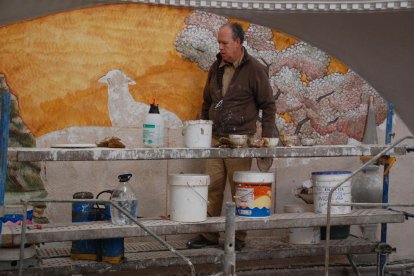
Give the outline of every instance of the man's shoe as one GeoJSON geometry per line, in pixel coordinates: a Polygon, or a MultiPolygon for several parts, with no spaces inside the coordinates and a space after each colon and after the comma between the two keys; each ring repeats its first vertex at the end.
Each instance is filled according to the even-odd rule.
{"type": "Polygon", "coordinates": [[[198,236],[194,238],[189,240],[186,245],[188,249],[189,248],[192,249],[197,249],[212,246],[216,246],[220,243],[217,241],[211,241],[207,239],[202,235],[198,235],[198,236]]]}
{"type": "Polygon", "coordinates": [[[245,248],[245,241],[241,240],[236,238],[235,241],[235,250],[237,251],[241,251],[244,246],[245,248]]]}

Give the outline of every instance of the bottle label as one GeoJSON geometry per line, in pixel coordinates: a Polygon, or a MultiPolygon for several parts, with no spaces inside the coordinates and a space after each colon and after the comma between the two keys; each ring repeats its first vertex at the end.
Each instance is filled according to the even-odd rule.
{"type": "Polygon", "coordinates": [[[143,124],[143,141],[144,145],[153,146],[161,146],[163,143],[163,130],[159,125],[155,124],[143,124]]]}
{"type": "Polygon", "coordinates": [[[143,135],[143,142],[144,144],[151,145],[155,143],[156,141],[156,134],[157,136],[156,126],[152,124],[144,124],[143,135]]]}

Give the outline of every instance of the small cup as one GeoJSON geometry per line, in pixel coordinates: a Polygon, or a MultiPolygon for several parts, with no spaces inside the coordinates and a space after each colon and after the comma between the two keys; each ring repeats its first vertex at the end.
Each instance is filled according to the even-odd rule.
{"type": "Polygon", "coordinates": [[[242,135],[233,134],[229,135],[229,140],[232,145],[233,146],[238,147],[242,147],[246,146],[246,144],[248,139],[248,135],[242,135]]]}
{"type": "Polygon", "coordinates": [[[263,138],[264,142],[264,146],[267,147],[275,147],[277,146],[279,142],[279,138],[271,138],[265,137],[263,138]]]}

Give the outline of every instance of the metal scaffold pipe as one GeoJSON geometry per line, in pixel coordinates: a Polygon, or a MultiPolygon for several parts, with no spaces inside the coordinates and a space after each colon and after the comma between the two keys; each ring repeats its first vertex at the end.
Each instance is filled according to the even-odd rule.
{"type": "MultiPolygon", "coordinates": [[[[2,218],[4,214],[4,203],[6,184],[7,165],[8,145],[9,135],[10,113],[10,104],[11,100],[10,93],[6,90],[0,88],[1,102],[1,109],[0,132],[0,164],[1,162],[0,171],[0,218],[2,218]]],[[[0,237],[2,232],[2,223],[0,223],[0,237]]]]}
{"type": "Polygon", "coordinates": [[[235,202],[226,202],[226,213],[225,236],[224,252],[223,269],[223,275],[226,276],[236,275],[235,273],[236,265],[235,242],[235,219],[236,215],[235,208],[235,202]]]}

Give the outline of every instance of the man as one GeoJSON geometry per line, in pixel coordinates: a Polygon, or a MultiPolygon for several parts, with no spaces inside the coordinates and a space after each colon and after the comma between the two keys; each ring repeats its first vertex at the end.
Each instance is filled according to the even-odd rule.
{"type": "MultiPolygon", "coordinates": [[[[262,137],[274,137],[276,133],[275,118],[276,108],[272,90],[269,83],[268,72],[267,68],[247,53],[246,49],[242,46],[244,39],[244,31],[239,23],[227,23],[220,28],[218,33],[219,53],[216,60],[210,68],[206,85],[204,89],[202,109],[202,120],[213,120],[213,144],[217,142],[220,137],[226,137],[230,134],[243,134],[254,135],[256,131],[256,125],[259,115],[259,109],[262,109],[262,137]]],[[[232,197],[235,195],[235,187],[232,174],[236,171],[250,171],[252,158],[243,159],[215,159],[206,161],[205,173],[211,176],[208,194],[208,216],[220,216],[222,207],[224,191],[227,177],[230,183],[232,197]]],[[[187,248],[201,248],[207,246],[218,245],[219,233],[204,233],[187,242],[187,248]]],[[[240,250],[244,246],[245,232],[237,231],[235,249],[240,250]]]]}

